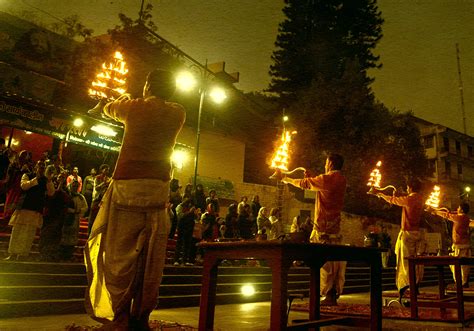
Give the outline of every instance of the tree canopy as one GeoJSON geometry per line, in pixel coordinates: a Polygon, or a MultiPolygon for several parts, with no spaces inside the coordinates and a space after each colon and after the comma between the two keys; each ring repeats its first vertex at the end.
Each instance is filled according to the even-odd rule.
{"type": "Polygon", "coordinates": [[[383,162],[383,183],[403,186],[404,178],[410,176],[423,177],[427,165],[417,126],[411,121],[410,114],[389,110],[375,98],[370,86],[372,80],[366,72],[371,68],[380,68],[379,57],[374,54],[375,46],[382,36],[382,17],[375,0],[318,0],[300,1],[286,0],[284,11],[287,19],[281,23],[273,57],[274,63],[270,70],[273,79],[268,89],[279,96],[280,105],[286,109],[298,131],[293,146],[293,164],[323,171],[324,160],[328,152],[338,152],[345,157],[345,171],[348,181],[345,210],[361,214],[377,214],[377,208],[373,208],[377,200],[368,198],[366,185],[370,172],[379,159],[383,162]]]}

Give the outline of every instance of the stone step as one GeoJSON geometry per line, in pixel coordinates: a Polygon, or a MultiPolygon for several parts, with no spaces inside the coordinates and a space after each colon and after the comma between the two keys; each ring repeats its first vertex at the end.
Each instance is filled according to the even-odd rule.
{"type": "Polygon", "coordinates": [[[9,301],[25,301],[33,299],[38,300],[56,300],[77,299],[84,298],[86,287],[86,285],[66,285],[60,284],[62,285],[36,286],[0,286],[0,302],[9,301]]]}
{"type": "Polygon", "coordinates": [[[41,300],[7,301],[0,301],[0,318],[9,318],[27,316],[59,315],[66,314],[85,314],[84,299],[80,299],[45,300],[41,300]]]}

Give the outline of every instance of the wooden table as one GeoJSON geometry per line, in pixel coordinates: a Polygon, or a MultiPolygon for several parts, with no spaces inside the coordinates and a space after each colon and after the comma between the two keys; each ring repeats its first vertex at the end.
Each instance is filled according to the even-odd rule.
{"type": "Polygon", "coordinates": [[[381,249],[373,248],[355,247],[340,245],[312,244],[281,241],[242,241],[240,242],[208,242],[199,244],[205,251],[204,258],[199,321],[199,331],[212,330],[214,321],[218,266],[220,261],[225,260],[251,259],[266,260],[272,272],[272,287],[271,304],[270,331],[298,329],[297,325],[287,326],[287,286],[289,270],[294,260],[302,260],[311,268],[310,285],[309,322],[306,326],[316,327],[351,319],[347,317],[334,317],[328,320],[321,319],[320,310],[320,268],[326,261],[366,261],[371,267],[370,295],[371,315],[368,321],[371,330],[382,330],[382,291],[381,249]]]}
{"type": "Polygon", "coordinates": [[[455,283],[456,291],[456,297],[448,297],[445,292],[444,266],[454,265],[456,279],[460,280],[462,279],[461,268],[462,265],[474,265],[474,258],[446,256],[417,256],[408,258],[409,264],[410,299],[411,315],[412,319],[418,319],[418,307],[439,307],[442,314],[446,312],[446,308],[450,308],[457,309],[458,315],[458,320],[461,322],[465,322],[464,308],[464,302],[466,299],[463,294],[462,280],[455,283]],[[421,265],[436,266],[438,270],[439,288],[439,301],[434,301],[418,302],[416,290],[411,290],[416,288],[416,265],[421,265]]]}

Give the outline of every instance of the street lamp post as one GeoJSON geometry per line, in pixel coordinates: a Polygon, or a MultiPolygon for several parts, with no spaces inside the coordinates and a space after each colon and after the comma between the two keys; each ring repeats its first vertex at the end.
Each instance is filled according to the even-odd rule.
{"type": "MultiPolygon", "coordinates": [[[[196,137],[195,163],[194,166],[193,188],[195,191],[196,189],[197,181],[198,167],[199,153],[200,143],[200,139],[201,131],[200,133],[202,111],[204,100],[206,93],[206,77],[203,84],[205,85],[200,88],[200,98],[198,112],[198,119],[196,137]]],[[[207,64],[206,62],[206,66],[207,68],[207,64]]]]}
{"type": "MultiPolygon", "coordinates": [[[[193,66],[200,71],[199,92],[200,97],[199,101],[197,125],[196,135],[195,158],[194,166],[193,187],[195,191],[197,185],[198,167],[200,146],[201,128],[201,120],[203,107],[206,96],[210,96],[215,103],[221,103],[227,98],[225,91],[221,88],[215,86],[211,88],[211,76],[215,77],[219,76],[220,80],[223,80],[227,83],[234,83],[238,81],[238,73],[232,74],[226,73],[224,69],[226,63],[222,62],[208,65],[207,60],[204,66],[193,66]]],[[[190,90],[197,84],[194,78],[189,72],[183,72],[177,76],[177,86],[184,90],[190,90]]]]}

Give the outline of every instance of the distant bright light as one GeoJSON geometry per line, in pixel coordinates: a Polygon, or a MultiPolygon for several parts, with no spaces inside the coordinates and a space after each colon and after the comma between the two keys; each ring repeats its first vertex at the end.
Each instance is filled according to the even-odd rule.
{"type": "Polygon", "coordinates": [[[217,87],[213,87],[209,93],[209,95],[214,102],[219,104],[223,102],[227,97],[227,96],[224,89],[217,87]]]}
{"type": "Polygon", "coordinates": [[[81,118],[76,118],[75,120],[74,118],[73,125],[76,127],[83,127],[81,126],[85,123],[84,122],[81,118]]]}
{"type": "Polygon", "coordinates": [[[466,186],[465,188],[465,192],[469,193],[471,190],[470,186],[466,186]]]}
{"type": "Polygon", "coordinates": [[[245,284],[247,285],[242,286],[241,291],[242,295],[247,296],[251,296],[255,294],[255,290],[254,286],[250,284],[245,284]]]}
{"type": "Polygon", "coordinates": [[[25,130],[25,132],[24,130],[25,134],[29,135],[33,133],[30,131],[25,130]]]}
{"type": "Polygon", "coordinates": [[[181,90],[185,91],[189,91],[194,89],[197,83],[197,82],[194,76],[189,72],[184,71],[179,73],[176,77],[176,86],[181,90]]]}
{"type": "Polygon", "coordinates": [[[283,115],[283,121],[286,122],[289,120],[289,117],[285,115],[284,117],[283,115]]]}
{"type": "MultiPolygon", "coordinates": [[[[19,140],[18,140],[14,138],[12,138],[12,141],[10,145],[13,146],[18,146],[19,144],[19,140]]],[[[5,145],[7,145],[8,147],[9,142],[9,138],[6,138],[5,141],[5,145]]]]}
{"type": "Polygon", "coordinates": [[[174,150],[171,158],[173,166],[178,169],[182,169],[184,164],[188,158],[188,153],[182,150],[174,150]]]}
{"type": "Polygon", "coordinates": [[[115,137],[117,134],[118,133],[111,128],[107,126],[103,125],[95,125],[91,127],[91,130],[101,135],[107,136],[111,136],[115,137]]]}

